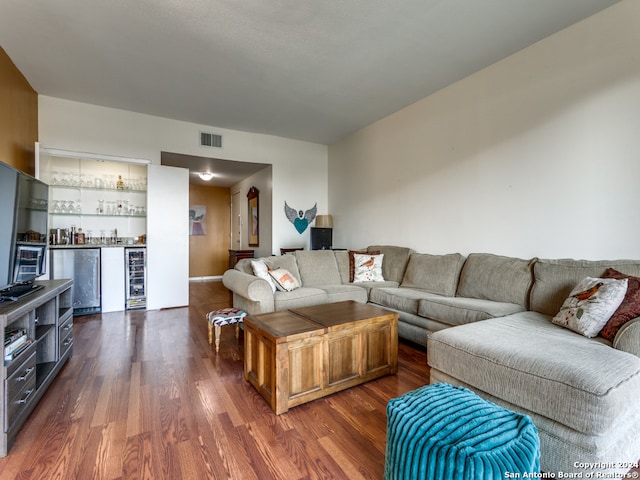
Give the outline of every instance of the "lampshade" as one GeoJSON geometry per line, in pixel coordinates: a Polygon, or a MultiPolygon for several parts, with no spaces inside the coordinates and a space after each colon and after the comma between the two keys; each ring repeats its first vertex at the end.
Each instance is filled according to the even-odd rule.
{"type": "Polygon", "coordinates": [[[207,181],[211,180],[214,176],[214,174],[209,172],[201,172],[197,174],[202,180],[207,181]]]}
{"type": "Polygon", "coordinates": [[[333,228],[333,220],[331,215],[317,215],[315,219],[315,227],[318,228],[333,228]]]}

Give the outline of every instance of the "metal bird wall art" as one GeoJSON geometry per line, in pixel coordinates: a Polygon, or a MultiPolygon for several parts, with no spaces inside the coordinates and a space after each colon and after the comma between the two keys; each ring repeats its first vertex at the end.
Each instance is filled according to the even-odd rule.
{"type": "Polygon", "coordinates": [[[307,228],[311,222],[315,219],[317,211],[317,203],[311,208],[305,211],[301,210],[296,211],[296,210],[288,205],[286,200],[284,206],[284,211],[287,218],[295,227],[299,234],[302,234],[307,228]]]}

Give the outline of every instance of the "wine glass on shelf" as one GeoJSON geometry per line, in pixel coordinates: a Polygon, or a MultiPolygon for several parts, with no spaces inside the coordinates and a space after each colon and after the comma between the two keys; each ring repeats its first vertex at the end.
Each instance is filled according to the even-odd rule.
{"type": "Polygon", "coordinates": [[[84,176],[84,188],[94,188],[94,179],[92,175],[88,174],[83,174],[84,176]]]}

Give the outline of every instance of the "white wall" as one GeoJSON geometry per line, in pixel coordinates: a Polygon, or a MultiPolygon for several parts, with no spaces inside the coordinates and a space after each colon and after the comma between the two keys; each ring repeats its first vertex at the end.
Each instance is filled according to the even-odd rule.
{"type": "Polygon", "coordinates": [[[312,205],[317,201],[319,208],[327,209],[327,146],[267,135],[255,134],[200,125],[44,96],[39,96],[39,142],[44,147],[149,159],[155,164],[160,164],[160,152],[164,151],[199,156],[213,156],[223,159],[272,164],[272,186],[271,205],[265,204],[261,194],[261,209],[266,212],[269,206],[273,212],[273,229],[265,234],[271,235],[271,246],[276,252],[298,240],[299,235],[285,217],[283,210],[284,201],[301,205],[312,205]],[[199,133],[202,129],[223,135],[223,149],[213,149],[199,146],[199,133]]]}
{"type": "Polygon", "coordinates": [[[525,257],[640,258],[640,215],[636,206],[640,203],[640,62],[638,58],[640,1],[626,0],[369,126],[329,147],[329,187],[330,211],[334,216],[334,245],[351,248],[383,243],[410,246],[423,253],[486,252],[525,257]]]}
{"type": "Polygon", "coordinates": [[[147,309],[157,309],[184,306],[189,305],[189,215],[184,213],[189,211],[189,174],[187,169],[153,164],[148,166],[147,171],[148,186],[147,191],[147,224],[148,232],[146,253],[147,275],[147,309]]]}
{"type": "Polygon", "coordinates": [[[255,250],[254,257],[268,256],[272,254],[272,243],[271,239],[272,227],[272,208],[263,208],[264,204],[271,206],[272,202],[272,169],[267,167],[230,188],[232,200],[234,193],[238,193],[238,197],[240,204],[239,210],[242,220],[241,244],[239,249],[251,249],[255,250]],[[249,191],[254,186],[259,190],[259,201],[258,205],[259,213],[259,247],[253,247],[248,245],[249,238],[248,201],[247,195],[249,191]]]}

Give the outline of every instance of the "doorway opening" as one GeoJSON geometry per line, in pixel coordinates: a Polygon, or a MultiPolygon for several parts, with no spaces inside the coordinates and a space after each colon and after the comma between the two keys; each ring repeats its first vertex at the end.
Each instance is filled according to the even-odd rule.
{"type": "MultiPolygon", "coordinates": [[[[189,233],[189,277],[193,280],[219,279],[229,266],[229,250],[236,250],[246,248],[246,233],[243,229],[246,225],[246,199],[242,195],[246,183],[259,182],[263,189],[271,186],[271,164],[236,161],[166,152],[161,152],[161,164],[171,166],[189,169],[189,211],[191,227],[189,233]],[[209,180],[201,179],[199,173],[212,173],[209,180]]],[[[264,219],[271,218],[271,203],[261,203],[261,215],[264,219]]],[[[270,192],[264,198],[271,198],[270,192]]]]}

